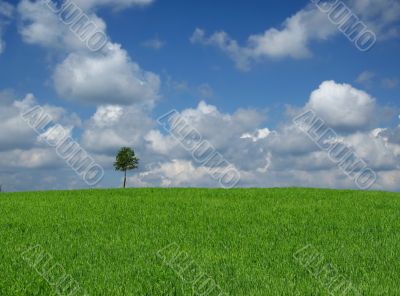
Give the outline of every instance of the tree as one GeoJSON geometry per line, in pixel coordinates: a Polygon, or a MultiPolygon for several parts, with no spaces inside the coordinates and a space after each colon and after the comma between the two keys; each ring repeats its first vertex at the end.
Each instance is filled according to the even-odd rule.
{"type": "Polygon", "coordinates": [[[135,156],[134,150],[128,147],[124,147],[119,150],[119,151],[116,157],[116,162],[115,160],[114,166],[115,170],[124,172],[124,181],[123,188],[126,188],[126,182],[127,172],[128,170],[132,170],[138,168],[139,159],[135,156]]]}

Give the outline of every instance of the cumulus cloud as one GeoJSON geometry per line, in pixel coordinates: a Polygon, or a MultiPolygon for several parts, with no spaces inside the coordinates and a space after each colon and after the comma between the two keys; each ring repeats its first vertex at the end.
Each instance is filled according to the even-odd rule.
{"type": "MultiPolygon", "coordinates": [[[[58,14],[53,12],[44,2],[38,1],[22,0],[18,6],[18,12],[22,22],[19,27],[19,31],[23,39],[26,43],[39,45],[46,48],[56,49],[63,52],[80,51],[88,51],[86,44],[70,29],[70,26],[62,22],[58,14]]],[[[85,14],[88,18],[88,23],[92,22],[97,26],[97,30],[101,32],[106,32],[106,25],[104,21],[92,12],[85,12],[85,14]]],[[[75,14],[77,19],[79,19],[78,14],[75,14]]]]}
{"type": "MultiPolygon", "coordinates": [[[[195,108],[181,110],[180,115],[189,126],[193,127],[227,160],[241,173],[240,187],[303,186],[341,188],[357,188],[356,184],[331,159],[326,151],[321,151],[314,142],[289,120],[280,125],[274,130],[262,126],[266,115],[252,110],[239,110],[232,114],[222,113],[214,106],[202,102],[195,108]]],[[[400,149],[396,129],[376,129],[371,125],[377,121],[370,119],[377,107],[375,101],[370,95],[347,84],[341,84],[331,81],[325,81],[310,95],[310,99],[301,109],[312,108],[338,133],[340,141],[350,148],[378,174],[378,180],[373,188],[380,189],[400,190],[391,180],[398,175],[400,149]]],[[[219,187],[218,181],[211,178],[206,166],[195,162],[190,151],[186,151],[174,137],[153,128],[146,136],[147,149],[153,155],[162,155],[154,165],[130,179],[136,186],[198,186],[219,187]]]]}
{"type": "Polygon", "coordinates": [[[387,136],[387,141],[389,141],[391,143],[395,143],[400,144],[400,125],[395,128],[396,129],[390,130],[388,129],[384,130],[384,131],[383,135],[387,136]]]}
{"type": "MultiPolygon", "coordinates": [[[[189,108],[182,111],[180,115],[189,125],[197,130],[202,136],[213,144],[216,149],[226,149],[233,148],[233,142],[241,141],[240,136],[248,132],[256,130],[259,125],[265,120],[265,114],[252,109],[240,109],[232,114],[226,114],[222,113],[214,106],[201,101],[196,108],[189,108]]],[[[162,147],[162,143],[157,143],[158,140],[162,142],[167,139],[171,139],[174,137],[170,135],[166,135],[162,137],[151,137],[151,145],[154,147],[162,147]]],[[[177,142],[175,146],[179,146],[177,142]]]]}
{"type": "Polygon", "coordinates": [[[252,133],[246,133],[241,136],[241,139],[250,139],[254,142],[256,142],[262,139],[264,139],[268,137],[271,133],[271,132],[268,128],[264,128],[262,129],[258,129],[256,132],[252,133]]]}
{"type": "Polygon", "coordinates": [[[305,108],[311,108],[331,127],[338,130],[345,130],[349,131],[360,130],[366,130],[374,124],[375,118],[376,104],[375,99],[366,92],[356,89],[348,84],[340,84],[333,81],[326,81],[321,84],[317,90],[313,91],[305,108]]]}
{"type": "MultiPolygon", "coordinates": [[[[37,106],[37,102],[33,94],[27,94],[23,99],[19,100],[11,98],[0,101],[0,120],[2,123],[2,128],[0,131],[0,174],[4,171],[19,169],[38,169],[51,168],[56,169],[63,166],[63,162],[57,155],[54,149],[45,144],[43,140],[47,136],[47,131],[38,134],[23,118],[21,115],[37,106]]],[[[76,114],[70,113],[63,108],[51,105],[42,105],[43,114],[46,114],[53,124],[62,124],[70,133],[74,127],[80,127],[80,120],[76,114]]]]}
{"type": "MultiPolygon", "coordinates": [[[[338,186],[339,182],[333,184],[331,178],[335,181],[340,174],[326,154],[319,150],[300,130],[289,123],[273,131],[267,128],[261,128],[265,115],[253,110],[239,110],[232,114],[222,113],[214,106],[202,102],[194,109],[185,109],[180,112],[180,118],[184,120],[188,126],[196,129],[204,140],[206,141],[232,165],[241,175],[239,186],[244,187],[258,186],[262,187],[275,186],[311,186],[317,184],[315,177],[323,171],[327,179],[322,182],[325,186],[338,186]]],[[[197,163],[192,156],[193,151],[186,151],[174,137],[156,130],[151,130],[146,136],[147,150],[151,150],[153,155],[160,154],[164,157],[159,159],[151,167],[131,178],[136,186],[193,186],[220,187],[219,181],[211,177],[207,165],[203,163],[197,163]]]]}
{"type": "Polygon", "coordinates": [[[368,132],[359,132],[345,137],[344,142],[348,143],[357,153],[361,158],[367,159],[370,167],[375,170],[380,171],[386,171],[391,170],[400,169],[400,154],[396,150],[399,148],[394,146],[390,147],[388,140],[381,136],[375,130],[368,132]]]}
{"type": "Polygon", "coordinates": [[[150,187],[155,185],[153,184],[158,184],[163,187],[215,187],[215,180],[213,180],[208,172],[207,168],[195,166],[190,160],[171,160],[170,162],[166,162],[154,167],[151,171],[141,173],[136,176],[129,178],[129,180],[133,185],[143,187],[150,187]]]}
{"type": "Polygon", "coordinates": [[[114,156],[120,147],[125,146],[134,147],[142,152],[144,144],[143,140],[147,134],[155,124],[153,120],[148,117],[148,114],[141,109],[134,106],[123,107],[116,105],[100,105],[97,109],[94,115],[84,124],[84,128],[81,139],[83,147],[89,151],[105,155],[114,156]]]}
{"type": "Polygon", "coordinates": [[[36,135],[33,131],[24,121],[20,115],[24,106],[31,106],[33,101],[31,96],[26,96],[23,100],[15,102],[5,102],[5,99],[1,99],[0,118],[2,123],[2,127],[0,130],[0,151],[8,150],[14,148],[29,148],[36,139],[36,135]]]}
{"type": "MultiPolygon", "coordinates": [[[[53,77],[54,86],[58,94],[65,99],[93,105],[108,104],[143,104],[150,107],[159,96],[160,80],[158,75],[141,69],[139,65],[131,59],[127,52],[118,44],[108,41],[106,45],[96,52],[89,50],[86,43],[71,30],[70,26],[62,22],[58,15],[40,1],[22,0],[17,8],[22,20],[22,23],[19,30],[25,42],[39,45],[66,55],[66,58],[55,66],[53,77]]],[[[114,4],[116,8],[124,8],[130,6],[145,5],[153,2],[144,0],[122,1],[81,1],[75,2],[80,7],[86,10],[86,15],[96,26],[98,32],[106,33],[106,23],[96,15],[95,9],[101,6],[114,4]]]]}
{"type": "Polygon", "coordinates": [[[62,63],[57,66],[54,75],[54,85],[59,95],[67,99],[87,103],[98,103],[127,104],[139,103],[151,106],[158,97],[160,85],[160,80],[158,76],[150,72],[143,71],[138,65],[132,61],[126,51],[116,44],[111,44],[101,53],[94,55],[75,53],[70,54],[62,63]]]}
{"type": "Polygon", "coordinates": [[[0,153],[0,166],[4,169],[10,168],[15,169],[34,169],[51,168],[55,169],[60,166],[62,162],[57,155],[54,150],[46,148],[32,148],[27,150],[22,150],[16,149],[9,151],[0,153]]]}
{"type": "MultiPolygon", "coordinates": [[[[0,120],[2,123],[2,127],[0,131],[0,151],[6,151],[12,149],[24,149],[33,148],[38,143],[37,141],[39,136],[24,120],[21,115],[23,113],[37,105],[36,100],[33,94],[27,94],[23,99],[19,100],[15,99],[12,94],[2,92],[0,95],[0,120]]],[[[51,117],[53,121],[57,122],[66,126],[80,126],[80,120],[75,113],[69,113],[63,108],[50,105],[43,105],[43,111],[51,117]]]]}
{"type": "Polygon", "coordinates": [[[65,189],[80,188],[86,188],[87,186],[73,170],[69,168],[64,160],[58,156],[56,149],[48,144],[47,140],[53,140],[55,127],[58,123],[66,132],[63,136],[73,136],[73,131],[82,127],[80,118],[76,114],[72,113],[61,107],[47,104],[41,105],[39,110],[37,101],[33,94],[28,94],[21,99],[16,99],[14,94],[10,91],[6,92],[2,91],[0,94],[0,122],[2,122],[2,128],[0,131],[0,184],[4,184],[3,189],[8,191],[29,190],[65,189]],[[31,114],[27,117],[34,122],[49,122],[40,130],[35,130],[23,118],[22,114],[31,114]],[[35,116],[32,110],[36,110],[35,116]]]}
{"type": "MultiPolygon", "coordinates": [[[[289,119],[282,122],[275,128],[265,126],[267,114],[253,109],[240,109],[232,113],[221,112],[217,107],[202,101],[196,107],[184,109],[179,112],[181,118],[201,135],[201,139],[208,143],[241,174],[239,187],[260,187],[293,186],[343,188],[357,188],[352,179],[347,177],[330,158],[326,151],[322,151],[289,119]]],[[[117,186],[119,175],[112,173],[112,165],[116,151],[122,146],[134,147],[141,161],[139,171],[129,179],[131,185],[138,186],[193,187],[220,187],[219,180],[212,177],[210,173],[210,163],[196,161],[193,157],[193,151],[186,150],[176,138],[165,130],[146,112],[136,105],[126,106],[105,104],[98,106],[91,118],[82,124],[62,108],[54,106],[45,106],[46,110],[65,125],[71,131],[77,129],[80,136],[77,140],[108,172],[107,177],[100,186],[117,186]]],[[[369,108],[375,108],[376,103],[370,95],[356,89],[349,85],[326,81],[310,95],[310,99],[301,109],[307,109],[312,105],[321,117],[325,116],[327,109],[332,110],[326,120],[337,132],[341,141],[349,147],[377,173],[378,179],[373,189],[400,190],[398,183],[400,158],[400,128],[379,128],[371,125],[363,126],[371,114],[369,108]]],[[[14,189],[53,188],[78,188],[84,186],[55,154],[52,148],[47,147],[36,134],[13,123],[8,125],[7,134],[0,134],[2,149],[0,149],[0,179],[12,184],[14,189]],[[27,178],[31,188],[17,182],[22,177],[27,178]],[[32,176],[28,177],[22,174],[24,170],[29,170],[32,176]],[[15,139],[6,145],[3,139],[11,139],[15,139]],[[16,170],[21,172],[15,176],[16,170]]],[[[31,93],[21,100],[14,100],[5,92],[0,115],[0,121],[5,122],[14,122],[19,111],[33,106],[36,101],[31,93]]]]}
{"type": "MultiPolygon", "coordinates": [[[[197,28],[190,39],[192,43],[217,47],[229,56],[235,63],[238,69],[246,71],[250,69],[252,62],[261,61],[265,59],[279,59],[284,58],[303,59],[312,56],[311,46],[312,42],[326,40],[340,33],[339,29],[329,20],[328,15],[322,12],[313,4],[308,5],[284,21],[279,28],[268,28],[264,33],[254,34],[249,36],[246,44],[242,45],[224,31],[216,32],[207,37],[205,30],[197,28]]],[[[372,0],[350,0],[346,2],[360,18],[363,21],[378,35],[380,39],[384,39],[398,36],[400,31],[398,27],[398,23],[400,19],[400,5],[397,1],[389,0],[378,1],[372,0]]]]}

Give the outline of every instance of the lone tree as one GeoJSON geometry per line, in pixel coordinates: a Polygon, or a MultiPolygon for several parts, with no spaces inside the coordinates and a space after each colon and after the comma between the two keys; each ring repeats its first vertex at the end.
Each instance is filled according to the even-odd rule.
{"type": "Polygon", "coordinates": [[[118,171],[120,171],[124,172],[124,181],[123,188],[126,188],[126,180],[127,172],[128,170],[132,170],[138,168],[139,159],[136,157],[134,152],[132,148],[126,147],[122,147],[119,151],[116,157],[116,160],[114,164],[114,168],[118,171]]]}

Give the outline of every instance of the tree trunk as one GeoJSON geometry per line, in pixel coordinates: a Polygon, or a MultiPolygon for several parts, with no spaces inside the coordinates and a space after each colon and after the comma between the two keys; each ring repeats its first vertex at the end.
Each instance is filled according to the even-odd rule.
{"type": "Polygon", "coordinates": [[[126,172],[127,172],[125,169],[124,182],[124,186],[123,184],[124,188],[123,186],[124,190],[126,187],[126,172]]]}

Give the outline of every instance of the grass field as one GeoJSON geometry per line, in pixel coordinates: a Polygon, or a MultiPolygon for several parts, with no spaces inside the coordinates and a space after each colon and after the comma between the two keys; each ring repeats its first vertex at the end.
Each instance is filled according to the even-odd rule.
{"type": "MultiPolygon", "coordinates": [[[[90,295],[195,295],[193,285],[183,280],[175,267],[167,264],[157,255],[158,251],[173,243],[188,255],[209,278],[213,279],[227,295],[328,295],[329,289],[292,255],[309,244],[324,256],[324,262],[333,265],[342,277],[350,281],[362,295],[400,295],[400,194],[393,193],[321,190],[311,189],[247,189],[227,190],[189,189],[131,189],[118,190],[68,191],[6,194],[0,194],[0,295],[55,295],[56,288],[47,282],[22,254],[31,247],[39,245],[90,295]]],[[[209,295],[218,295],[215,290],[209,295]]]]}

